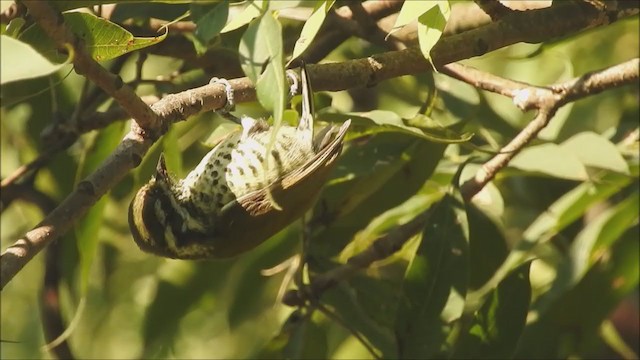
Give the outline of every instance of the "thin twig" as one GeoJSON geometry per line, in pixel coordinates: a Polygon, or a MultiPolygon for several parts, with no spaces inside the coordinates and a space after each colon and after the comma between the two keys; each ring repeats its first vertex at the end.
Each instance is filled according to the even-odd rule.
{"type": "MultiPolygon", "coordinates": [[[[599,93],[604,90],[613,88],[628,84],[637,83],[639,77],[640,59],[636,58],[602,70],[588,73],[580,77],[546,88],[531,86],[525,87],[517,90],[511,89],[511,96],[514,102],[520,109],[525,110],[537,108],[538,112],[534,119],[496,155],[484,164],[474,177],[468,180],[460,187],[465,199],[470,199],[482,189],[503,168],[547,125],[557,110],[562,106],[570,102],[599,93]]],[[[479,84],[472,80],[471,84],[479,84]]]]}
{"type": "Polygon", "coordinates": [[[5,192],[5,189],[24,177],[24,176],[36,171],[46,164],[50,159],[53,152],[45,152],[47,153],[40,154],[37,158],[26,164],[21,166],[17,169],[10,175],[2,180],[0,183],[0,190],[5,192]]]}
{"type": "Polygon", "coordinates": [[[151,133],[161,126],[158,117],[135,93],[131,88],[125,85],[120,77],[110,73],[97,63],[87,52],[79,38],[65,26],[63,15],[54,9],[50,3],[37,0],[22,1],[34,19],[45,31],[50,38],[61,48],[71,46],[74,52],[73,62],[76,72],[84,75],[115,99],[138,123],[140,127],[151,133]]]}
{"type": "MultiPolygon", "coordinates": [[[[567,103],[567,99],[574,101],[605,90],[637,82],[639,77],[640,59],[635,59],[598,71],[589,73],[577,78],[545,88],[525,84],[483,73],[476,69],[459,65],[445,67],[450,75],[467,80],[471,84],[513,98],[516,105],[524,110],[534,107],[540,109],[533,121],[496,155],[482,166],[475,177],[465,182],[461,187],[461,192],[464,199],[468,201],[488,183],[498,171],[506,166],[512,158],[546,126],[559,107],[567,103]],[[524,94],[533,94],[526,98],[524,94]],[[478,79],[473,78],[478,74],[478,79]]],[[[316,301],[323,293],[362,269],[369,267],[372,263],[387,258],[402,248],[408,240],[426,226],[433,208],[430,208],[407,223],[393,229],[378,239],[366,249],[348,259],[346,263],[314,277],[309,285],[297,290],[290,290],[284,297],[287,305],[298,305],[316,301]]]]}

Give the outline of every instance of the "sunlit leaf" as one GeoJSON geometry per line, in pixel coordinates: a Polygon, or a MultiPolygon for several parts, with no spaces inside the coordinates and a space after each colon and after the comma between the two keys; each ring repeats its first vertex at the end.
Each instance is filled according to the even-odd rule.
{"type": "Polygon", "coordinates": [[[245,8],[241,13],[237,15],[228,22],[220,32],[224,33],[235,30],[245,25],[250,23],[253,19],[261,15],[264,8],[262,0],[255,0],[249,2],[245,8]]]}
{"type": "Polygon", "coordinates": [[[470,140],[473,135],[468,133],[462,134],[456,134],[451,130],[444,128],[439,132],[428,132],[424,129],[413,126],[407,125],[403,119],[395,112],[383,110],[374,110],[369,112],[359,113],[347,113],[343,114],[331,113],[326,112],[321,114],[322,120],[341,123],[349,119],[352,121],[347,139],[349,139],[385,132],[397,132],[417,137],[429,141],[446,144],[462,143],[470,140]]]}
{"type": "Polygon", "coordinates": [[[301,34],[295,44],[293,52],[291,56],[292,61],[298,58],[309,46],[317,34],[326,17],[327,14],[335,2],[335,0],[317,0],[312,14],[304,24],[301,34]]]}
{"type": "Polygon", "coordinates": [[[625,176],[614,173],[608,173],[603,178],[595,180],[595,182],[585,182],[568,192],[551,205],[548,210],[541,214],[539,218],[534,221],[523,234],[525,239],[538,240],[549,237],[563,229],[581,216],[594,204],[607,198],[624,187],[631,181],[630,177],[625,176]]]}
{"type": "Polygon", "coordinates": [[[424,57],[429,60],[431,59],[431,50],[436,44],[442,35],[443,32],[450,15],[450,10],[448,1],[444,1],[428,2],[436,5],[418,17],[418,37],[420,49],[424,57]]]}
{"type": "Polygon", "coordinates": [[[571,137],[560,145],[564,149],[571,152],[586,166],[609,170],[625,174],[629,174],[629,170],[625,161],[620,152],[615,145],[602,136],[592,132],[582,132],[571,137]]]}
{"type": "MultiPolygon", "coordinates": [[[[101,61],[109,60],[130,52],[154,45],[165,39],[167,33],[154,37],[136,37],[126,30],[118,25],[103,18],[88,13],[73,12],[63,14],[65,23],[73,33],[82,40],[84,46],[94,60],[101,61]]],[[[61,57],[54,43],[39,26],[33,25],[20,36],[20,40],[30,44],[44,56],[53,61],[58,61],[61,57]]]]}
{"type": "Polygon", "coordinates": [[[380,236],[392,229],[407,222],[425,210],[445,194],[440,189],[436,190],[431,187],[422,190],[414,196],[409,199],[398,206],[391,209],[373,219],[366,228],[358,232],[354,238],[341,252],[338,259],[342,262],[346,262],[351,257],[370,246],[380,236]]]}
{"type": "Polygon", "coordinates": [[[394,25],[389,34],[392,34],[413,21],[417,20],[419,17],[431,9],[435,7],[439,6],[437,2],[433,1],[406,1],[403,5],[399,13],[394,25]]]}
{"type": "Polygon", "coordinates": [[[239,51],[242,58],[242,68],[246,75],[256,84],[258,99],[263,107],[273,113],[276,124],[279,124],[282,118],[286,96],[282,47],[282,28],[271,13],[270,13],[253,20],[244,34],[241,41],[239,51]]]}
{"type": "Polygon", "coordinates": [[[16,81],[35,78],[52,74],[68,64],[68,61],[61,64],[56,64],[52,63],[26,43],[19,41],[8,36],[2,35],[0,41],[2,60],[2,64],[0,76],[0,83],[3,84],[16,81]],[[24,60],[29,58],[29,62],[24,60]]]}
{"type": "Polygon", "coordinates": [[[586,169],[582,163],[576,155],[561,147],[551,143],[528,147],[514,157],[509,166],[526,171],[571,180],[587,180],[588,176],[586,169]]]}

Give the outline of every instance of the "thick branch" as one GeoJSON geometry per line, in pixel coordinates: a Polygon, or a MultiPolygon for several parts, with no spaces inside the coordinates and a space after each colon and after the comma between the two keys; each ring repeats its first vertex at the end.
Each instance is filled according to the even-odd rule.
{"type": "Polygon", "coordinates": [[[486,14],[490,16],[492,20],[496,21],[508,14],[513,10],[507,7],[502,4],[497,0],[473,0],[486,14]]]}
{"type": "MultiPolygon", "coordinates": [[[[462,196],[468,201],[489,182],[498,171],[506,166],[512,158],[546,126],[559,107],[570,101],[574,101],[594,94],[598,92],[627,84],[637,83],[639,78],[640,59],[634,59],[603,70],[586,74],[578,78],[546,88],[537,87],[497,77],[466,66],[452,64],[445,66],[443,72],[469,83],[475,86],[513,98],[516,105],[523,109],[536,106],[539,110],[534,120],[517,135],[501,152],[486,163],[474,178],[464,183],[461,188],[462,196]],[[528,98],[523,94],[536,94],[528,98]]],[[[318,299],[323,293],[361,269],[367,268],[374,262],[387,258],[400,249],[414,235],[426,226],[432,209],[428,209],[407,223],[393,229],[362,252],[348,259],[346,263],[313,278],[309,286],[301,289],[291,290],[283,297],[283,302],[288,305],[299,306],[309,301],[318,299]]]]}
{"type": "Polygon", "coordinates": [[[125,85],[120,77],[107,71],[94,60],[86,51],[79,38],[66,27],[61,13],[53,9],[47,1],[31,0],[23,2],[35,20],[54,41],[60,49],[70,45],[74,52],[73,63],[76,72],[85,76],[114,98],[142,128],[152,132],[160,126],[158,117],[135,93],[129,86],[125,85]]]}

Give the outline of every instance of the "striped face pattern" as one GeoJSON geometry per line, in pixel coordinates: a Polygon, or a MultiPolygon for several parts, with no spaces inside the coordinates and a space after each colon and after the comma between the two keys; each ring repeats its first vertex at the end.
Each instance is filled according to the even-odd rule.
{"type": "Polygon", "coordinates": [[[313,137],[313,100],[306,71],[303,66],[301,73],[303,102],[301,119],[297,127],[284,125],[276,130],[264,121],[245,117],[241,119],[242,130],[230,134],[216,145],[184,179],[175,180],[169,175],[162,155],[158,163],[155,176],[137,192],[129,208],[129,223],[135,241],[142,250],[166,257],[187,259],[229,257],[253,248],[302,215],[313,203],[342,147],[344,137],[349,126],[349,121],[340,127],[328,126],[313,137]],[[274,206],[273,199],[280,207],[274,206]]]}

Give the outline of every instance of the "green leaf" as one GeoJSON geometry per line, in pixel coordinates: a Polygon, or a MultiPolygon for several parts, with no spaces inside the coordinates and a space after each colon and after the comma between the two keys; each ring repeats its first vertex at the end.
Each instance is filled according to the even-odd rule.
{"type": "Polygon", "coordinates": [[[406,272],[403,287],[403,296],[400,302],[396,327],[396,337],[398,342],[400,358],[443,358],[450,350],[444,345],[450,330],[450,322],[459,318],[463,309],[463,301],[468,287],[468,226],[464,206],[459,193],[456,189],[455,192],[447,195],[436,205],[429,221],[422,233],[422,241],[406,272]]]}
{"type": "Polygon", "coordinates": [[[489,280],[500,266],[508,254],[507,242],[503,233],[502,226],[492,219],[484,212],[472,203],[467,203],[466,208],[469,225],[470,247],[470,288],[477,289],[489,280]]]}
{"type": "Polygon", "coordinates": [[[286,92],[283,59],[282,29],[279,23],[275,18],[273,13],[268,13],[252,21],[242,38],[239,49],[242,60],[242,68],[245,73],[256,85],[258,99],[263,107],[268,111],[272,111],[276,126],[280,124],[286,100],[286,92]]]}
{"type": "Polygon", "coordinates": [[[265,70],[258,79],[256,83],[256,88],[258,99],[263,107],[268,111],[273,112],[274,123],[276,127],[281,124],[287,96],[287,89],[285,85],[285,75],[283,57],[282,29],[280,24],[275,17],[273,12],[263,15],[261,22],[260,31],[257,38],[258,43],[263,43],[268,57],[265,70]]]}
{"type": "MultiPolygon", "coordinates": [[[[65,23],[73,33],[82,40],[85,48],[95,61],[104,61],[116,58],[124,54],[156,44],[164,40],[167,34],[154,37],[135,37],[129,32],[115,23],[88,13],[73,12],[63,14],[65,23]]],[[[21,35],[20,40],[30,44],[45,57],[56,62],[60,60],[60,56],[54,43],[39,26],[33,25],[21,35]]]]}
{"type": "MultiPolygon", "coordinates": [[[[274,130],[267,146],[267,154],[273,148],[278,130],[282,123],[288,90],[286,86],[284,64],[282,33],[282,28],[275,16],[275,12],[269,12],[252,22],[242,38],[239,51],[244,60],[241,65],[248,77],[255,83],[257,96],[260,103],[266,110],[271,112],[274,120],[274,130]],[[260,75],[260,69],[265,66],[264,72],[260,75]]],[[[265,157],[264,168],[270,168],[269,157],[265,157]]],[[[275,208],[279,209],[279,205],[272,199],[269,192],[269,198],[275,208]]]]}
{"type": "Polygon", "coordinates": [[[334,4],[336,0],[318,0],[310,17],[304,24],[303,28],[299,37],[295,44],[294,49],[289,62],[290,63],[299,57],[309,46],[317,34],[325,19],[328,12],[334,4]]]}
{"type": "MultiPolygon", "coordinates": [[[[424,57],[429,60],[431,59],[430,51],[436,44],[442,35],[443,32],[450,15],[450,8],[447,0],[443,1],[436,1],[433,7],[418,17],[418,27],[417,29],[420,49],[424,57]]],[[[429,1],[432,5],[435,2],[429,1]]]]}
{"type": "Polygon", "coordinates": [[[640,195],[637,190],[632,193],[624,200],[602,214],[592,224],[591,222],[580,232],[579,237],[596,237],[588,261],[592,265],[603,255],[603,251],[608,250],[623,234],[626,229],[638,224],[640,209],[640,195]]]}
{"type": "Polygon", "coordinates": [[[179,173],[183,170],[182,159],[182,152],[179,147],[178,142],[179,142],[178,137],[177,130],[175,127],[171,127],[167,132],[161,139],[161,144],[167,168],[174,172],[179,173]]]}
{"type": "Polygon", "coordinates": [[[312,252],[319,257],[330,257],[338,254],[357,232],[364,229],[375,217],[411,198],[424,184],[442,157],[446,145],[433,143],[398,133],[379,133],[364,142],[354,142],[344,151],[314,210],[312,222],[319,222],[319,231],[312,236],[319,240],[310,242],[312,252]],[[323,239],[335,239],[329,242],[323,239]]]}
{"type": "Polygon", "coordinates": [[[474,297],[479,300],[490,291],[516,267],[526,262],[533,248],[548,241],[555,235],[564,229],[585,213],[592,205],[610,196],[628,184],[632,178],[616,173],[608,173],[596,182],[586,182],[579,185],[552,204],[524,231],[522,237],[517,243],[499,268],[488,282],[484,284],[482,288],[474,292],[474,297]]]}
{"type": "Polygon", "coordinates": [[[0,69],[0,83],[3,84],[16,81],[35,78],[52,74],[68,64],[71,58],[61,64],[53,64],[30,46],[22,41],[17,40],[5,35],[0,35],[0,52],[2,55],[2,66],[0,69]]]}
{"type": "Polygon", "coordinates": [[[225,27],[229,13],[229,5],[226,1],[211,5],[191,4],[191,17],[196,25],[195,36],[205,48],[210,42],[210,41],[220,34],[221,30],[225,27]]]}
{"type": "Polygon", "coordinates": [[[26,23],[25,19],[21,17],[19,17],[12,19],[6,26],[6,28],[2,29],[2,34],[13,38],[17,38],[23,27],[26,23]]]}
{"type": "Polygon", "coordinates": [[[260,0],[249,1],[244,10],[234,17],[228,22],[220,32],[223,33],[229,32],[237,29],[245,25],[250,23],[253,19],[261,15],[264,7],[264,2],[260,0]]]}
{"type": "Polygon", "coordinates": [[[550,206],[548,210],[542,213],[523,233],[523,237],[532,241],[543,241],[547,239],[561,231],[581,216],[594,204],[607,198],[620,190],[631,182],[631,178],[626,176],[615,173],[607,173],[600,179],[596,179],[592,182],[586,182],[579,185],[564,195],[550,206]]]}
{"type": "Polygon", "coordinates": [[[615,145],[602,136],[592,132],[582,132],[571,137],[560,145],[564,149],[572,153],[586,166],[609,170],[625,174],[629,174],[629,169],[622,155],[615,145]]]}
{"type": "Polygon", "coordinates": [[[537,173],[559,178],[582,181],[588,179],[588,175],[586,169],[583,164],[576,155],[562,147],[551,143],[528,147],[514,157],[509,166],[529,172],[537,173]]]}
{"type": "Polygon", "coordinates": [[[576,285],[593,265],[603,256],[618,239],[633,226],[638,224],[640,200],[640,194],[636,191],[618,204],[604,211],[588,223],[578,234],[572,243],[567,257],[563,259],[558,267],[557,276],[552,285],[550,290],[540,297],[534,310],[538,312],[544,312],[549,305],[562,294],[576,285]]]}
{"type": "Polygon", "coordinates": [[[387,277],[390,271],[377,265],[375,272],[386,274],[376,276],[359,274],[345,281],[343,285],[327,291],[323,296],[323,301],[332,307],[340,318],[354,330],[362,334],[371,345],[386,358],[397,358],[397,346],[393,331],[394,316],[396,312],[400,294],[399,282],[390,281],[387,277]]]}
{"type": "MultiPolygon", "coordinates": [[[[91,266],[95,257],[99,238],[98,234],[102,226],[104,215],[104,210],[108,200],[104,195],[78,222],[75,229],[75,234],[77,239],[80,258],[80,279],[82,293],[86,294],[90,273],[91,266]]],[[[91,146],[87,151],[78,169],[77,175],[77,179],[83,179],[101,164],[119,143],[122,138],[125,124],[122,122],[117,122],[112,124],[98,133],[91,146]]],[[[82,186],[81,182],[78,186],[82,186]]]]}
{"type": "Polygon", "coordinates": [[[640,274],[640,264],[638,235],[638,227],[636,226],[627,231],[620,240],[611,246],[606,257],[602,257],[587,273],[578,284],[565,293],[543,313],[533,313],[519,342],[515,358],[586,358],[594,354],[593,350],[601,340],[598,334],[598,329],[603,320],[608,316],[619,302],[637,288],[640,274]]]}
{"type": "Polygon", "coordinates": [[[235,131],[240,131],[241,127],[236,123],[228,122],[224,122],[215,127],[213,131],[209,134],[207,138],[203,143],[207,146],[211,148],[215,147],[220,141],[231,133],[235,131]]]}
{"type": "Polygon", "coordinates": [[[529,272],[531,263],[527,262],[515,270],[501,282],[497,288],[489,295],[481,309],[474,316],[468,332],[464,334],[457,344],[452,358],[499,359],[507,359],[512,357],[525,326],[531,295],[531,288],[529,280],[529,272]]]}
{"type": "Polygon", "coordinates": [[[389,33],[389,36],[414,20],[418,19],[418,40],[420,44],[420,50],[425,59],[431,59],[431,50],[441,37],[450,15],[451,11],[448,0],[442,1],[407,1],[403,4],[395,24],[389,33]]]}
{"type": "Polygon", "coordinates": [[[393,27],[389,33],[389,35],[399,30],[403,27],[410,23],[433,8],[439,6],[436,1],[406,1],[402,6],[395,23],[393,27]]]}
{"type": "Polygon", "coordinates": [[[433,184],[428,184],[431,186],[425,186],[419,193],[397,206],[376,217],[368,224],[366,228],[358,232],[354,238],[340,253],[338,260],[344,263],[351,257],[371,246],[373,242],[393,228],[406,223],[422,212],[429,208],[433,203],[439,200],[444,194],[439,187],[435,189],[433,184]]]}
{"type": "Polygon", "coordinates": [[[297,309],[291,312],[282,326],[279,333],[266,343],[264,347],[253,357],[256,359],[277,359],[284,358],[284,351],[290,352],[294,346],[293,344],[302,343],[299,339],[299,335],[308,320],[302,313],[302,311],[297,309]]]}
{"type": "Polygon", "coordinates": [[[367,112],[349,113],[341,114],[324,112],[321,116],[322,120],[338,123],[342,123],[349,119],[352,121],[348,137],[350,139],[385,132],[397,132],[413,136],[433,142],[446,144],[461,143],[469,141],[473,135],[466,133],[461,135],[453,134],[453,131],[445,128],[440,133],[428,133],[423,129],[417,127],[406,125],[404,120],[395,112],[383,110],[375,110],[367,112]]]}

